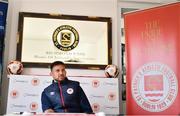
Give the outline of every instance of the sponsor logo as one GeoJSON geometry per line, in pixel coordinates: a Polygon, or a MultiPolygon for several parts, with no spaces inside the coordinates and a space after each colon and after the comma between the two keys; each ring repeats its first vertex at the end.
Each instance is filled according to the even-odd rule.
{"type": "Polygon", "coordinates": [[[40,95],[38,94],[26,93],[24,93],[24,97],[36,97],[40,95]]]}
{"type": "Polygon", "coordinates": [[[99,112],[100,108],[100,105],[97,103],[93,103],[92,106],[93,112],[99,112]]]}
{"type": "Polygon", "coordinates": [[[90,85],[90,83],[86,82],[80,82],[81,85],[90,85]]]}
{"type": "Polygon", "coordinates": [[[10,93],[11,98],[17,98],[19,96],[19,92],[16,90],[12,90],[10,93]]]}
{"type": "Polygon", "coordinates": [[[31,84],[34,86],[35,86],[39,85],[40,81],[38,78],[34,78],[31,80],[31,84]]]}
{"type": "Polygon", "coordinates": [[[3,11],[0,11],[0,16],[3,16],[3,11]]]}
{"type": "Polygon", "coordinates": [[[111,106],[104,106],[105,109],[119,109],[119,107],[111,106]]]}
{"type": "Polygon", "coordinates": [[[51,97],[53,95],[55,95],[55,92],[50,92],[51,97]]]}
{"type": "Polygon", "coordinates": [[[118,83],[109,82],[105,82],[102,84],[109,86],[116,86],[117,84],[118,83]]]}
{"type": "Polygon", "coordinates": [[[26,108],[26,105],[16,104],[11,104],[11,108],[26,108]]]}
{"type": "Polygon", "coordinates": [[[68,94],[73,94],[74,90],[72,88],[68,88],[67,91],[68,94]]]}
{"type": "Polygon", "coordinates": [[[104,96],[98,95],[90,95],[91,98],[104,98],[104,96]]]}
{"type": "Polygon", "coordinates": [[[29,82],[25,80],[15,79],[12,81],[15,83],[27,83],[29,82]]]}
{"type": "Polygon", "coordinates": [[[54,31],[53,36],[53,41],[55,46],[59,49],[63,51],[69,51],[75,48],[75,46],[76,48],[79,42],[79,35],[76,29],[73,27],[69,25],[63,25],[59,27],[54,31]]]}
{"type": "Polygon", "coordinates": [[[161,63],[156,62],[152,62],[144,65],[137,70],[134,75],[132,81],[131,86],[131,90],[133,98],[139,106],[145,110],[152,112],[160,112],[165,110],[172,105],[172,104],[176,98],[178,90],[178,85],[176,76],[172,70],[168,66],[161,63]]]}
{"type": "Polygon", "coordinates": [[[3,30],[4,30],[4,26],[0,26],[0,29],[3,30]]]}
{"type": "Polygon", "coordinates": [[[30,105],[30,109],[33,110],[33,111],[38,109],[38,104],[36,102],[32,102],[30,105]]]}
{"type": "Polygon", "coordinates": [[[109,92],[108,98],[111,102],[112,101],[116,99],[116,94],[111,92],[110,94],[109,92]]]}
{"type": "Polygon", "coordinates": [[[93,80],[92,82],[92,86],[95,88],[99,87],[100,83],[99,80],[93,80]]]}

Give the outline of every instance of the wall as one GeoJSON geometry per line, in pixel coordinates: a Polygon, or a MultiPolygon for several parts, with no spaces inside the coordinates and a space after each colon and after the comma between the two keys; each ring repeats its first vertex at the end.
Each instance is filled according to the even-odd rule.
{"type": "MultiPolygon", "coordinates": [[[[96,16],[107,17],[112,17],[112,24],[113,52],[113,64],[117,64],[117,65],[121,64],[119,60],[117,59],[120,59],[119,55],[120,51],[118,50],[119,46],[118,47],[119,43],[117,31],[117,0],[9,0],[9,7],[8,11],[7,28],[5,44],[4,63],[4,67],[6,67],[7,63],[11,60],[17,59],[16,58],[16,43],[18,23],[18,13],[21,12],[30,12],[51,13],[56,13],[72,15],[96,16]]],[[[6,71],[4,68],[4,72],[2,80],[2,101],[0,114],[4,114],[6,110],[7,100],[8,82],[6,71]]],[[[104,71],[102,70],[82,70],[80,71],[76,69],[69,69],[67,70],[69,75],[89,75],[100,76],[104,76],[104,71]]],[[[48,75],[49,73],[49,69],[43,68],[25,68],[23,74],[44,75],[48,75]]]]}

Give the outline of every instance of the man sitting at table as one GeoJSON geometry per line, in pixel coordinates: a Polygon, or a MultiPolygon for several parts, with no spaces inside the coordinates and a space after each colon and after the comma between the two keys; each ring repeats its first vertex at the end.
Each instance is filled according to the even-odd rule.
{"type": "Polygon", "coordinates": [[[81,87],[80,88],[79,82],[70,80],[66,77],[66,72],[65,65],[63,62],[59,61],[56,61],[52,63],[50,67],[51,71],[50,74],[53,78],[54,79],[52,83],[52,84],[45,88],[43,92],[42,93],[41,98],[42,108],[43,112],[48,113],[62,112],[75,113],[93,113],[92,109],[88,100],[84,92],[81,87]]]}

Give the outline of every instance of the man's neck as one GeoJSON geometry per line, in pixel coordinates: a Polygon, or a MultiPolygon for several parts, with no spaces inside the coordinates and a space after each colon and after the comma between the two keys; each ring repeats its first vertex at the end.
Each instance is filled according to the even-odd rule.
{"type": "MultiPolygon", "coordinates": [[[[56,83],[60,82],[59,81],[59,80],[54,80],[56,79],[52,80],[56,83]]],[[[66,77],[64,80],[60,80],[61,83],[62,82],[66,80],[68,79],[66,77]]]]}

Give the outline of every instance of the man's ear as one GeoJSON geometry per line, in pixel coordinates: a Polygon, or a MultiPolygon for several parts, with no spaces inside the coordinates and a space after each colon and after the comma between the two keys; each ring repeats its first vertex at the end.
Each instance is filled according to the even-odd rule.
{"type": "Polygon", "coordinates": [[[50,76],[52,76],[52,72],[50,72],[50,76]]]}

